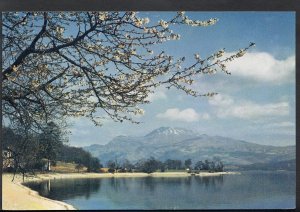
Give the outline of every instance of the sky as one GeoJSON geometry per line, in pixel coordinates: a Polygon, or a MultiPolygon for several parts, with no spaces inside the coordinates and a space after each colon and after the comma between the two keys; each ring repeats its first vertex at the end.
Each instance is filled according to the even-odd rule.
{"type": "MultiPolygon", "coordinates": [[[[70,128],[69,144],[75,146],[87,146],[93,144],[105,144],[118,135],[133,136],[142,136],[159,127],[181,127],[212,136],[218,135],[260,144],[278,146],[295,145],[296,139],[295,116],[295,12],[185,12],[190,19],[206,20],[214,17],[219,19],[216,25],[205,27],[175,26],[170,28],[181,35],[180,41],[170,41],[153,49],[155,53],[163,50],[177,58],[185,56],[187,63],[191,62],[195,53],[199,53],[203,58],[223,48],[229,53],[235,52],[242,48],[247,47],[251,41],[257,45],[241,58],[230,63],[227,67],[232,74],[217,73],[216,75],[204,76],[197,79],[194,88],[199,91],[206,92],[218,92],[216,96],[210,98],[206,97],[197,97],[187,96],[184,92],[173,89],[168,90],[162,87],[157,89],[153,95],[149,96],[150,104],[139,106],[146,111],[143,116],[136,117],[140,124],[133,124],[129,122],[118,123],[111,120],[106,120],[101,127],[95,125],[89,120],[85,118],[73,118],[69,120],[70,128]]],[[[166,12],[140,12],[139,15],[149,17],[151,21],[171,18],[176,13],[166,12]]]]}

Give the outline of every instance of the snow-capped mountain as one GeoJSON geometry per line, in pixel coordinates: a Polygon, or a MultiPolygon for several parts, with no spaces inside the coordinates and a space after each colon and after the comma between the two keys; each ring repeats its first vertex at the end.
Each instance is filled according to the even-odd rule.
{"type": "Polygon", "coordinates": [[[177,128],[165,127],[161,127],[159,128],[154,130],[145,136],[148,136],[146,137],[157,136],[162,136],[179,135],[189,135],[196,134],[193,131],[184,129],[185,128],[177,128]]]}
{"type": "Polygon", "coordinates": [[[225,164],[238,165],[244,165],[265,162],[272,162],[295,159],[295,146],[280,147],[261,145],[244,141],[218,136],[211,136],[204,134],[200,134],[186,129],[180,128],[160,127],[143,136],[118,136],[113,139],[106,145],[97,145],[97,144],[85,147],[83,148],[88,151],[94,156],[99,158],[104,165],[109,160],[116,160],[121,161],[125,159],[135,162],[139,160],[148,158],[152,156],[159,160],[174,159],[184,160],[190,158],[195,162],[199,160],[211,159],[216,156],[222,159],[225,164]]]}

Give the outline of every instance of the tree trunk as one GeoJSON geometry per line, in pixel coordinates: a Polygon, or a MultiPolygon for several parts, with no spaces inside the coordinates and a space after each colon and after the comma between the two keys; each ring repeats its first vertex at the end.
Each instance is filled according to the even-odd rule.
{"type": "Polygon", "coordinates": [[[51,171],[51,162],[48,158],[48,160],[47,164],[48,162],[47,166],[47,170],[50,171],[51,171]]]}

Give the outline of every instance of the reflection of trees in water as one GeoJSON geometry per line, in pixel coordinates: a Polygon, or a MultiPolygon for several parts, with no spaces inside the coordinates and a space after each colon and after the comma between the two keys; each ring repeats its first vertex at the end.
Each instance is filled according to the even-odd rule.
{"type": "Polygon", "coordinates": [[[222,186],[223,186],[224,180],[223,176],[222,175],[218,176],[202,177],[194,177],[196,183],[205,185],[205,189],[206,188],[212,189],[210,188],[216,189],[222,186]]]}
{"type": "Polygon", "coordinates": [[[78,196],[85,196],[87,200],[89,198],[91,193],[93,193],[97,192],[100,188],[101,184],[101,180],[97,179],[67,179],[65,180],[52,180],[44,181],[37,183],[30,183],[26,184],[32,189],[37,191],[41,194],[40,195],[59,200],[64,198],[65,199],[72,198],[78,196]]]}
{"type": "Polygon", "coordinates": [[[109,185],[110,183],[111,189],[112,189],[116,192],[121,190],[123,191],[125,190],[126,192],[129,191],[129,187],[128,184],[131,183],[127,181],[130,179],[124,178],[109,178],[111,179],[107,179],[109,180],[109,185]]]}
{"type": "Polygon", "coordinates": [[[127,181],[128,183],[130,179],[125,178],[121,178],[121,180],[120,180],[122,184],[124,190],[128,192],[129,190],[128,184],[127,181]]]}
{"type": "Polygon", "coordinates": [[[190,177],[186,177],[188,178],[184,178],[184,183],[189,189],[191,186],[192,182],[192,178],[190,177]]]}
{"type": "Polygon", "coordinates": [[[121,186],[121,182],[120,179],[116,178],[110,178],[109,181],[111,189],[117,192],[118,191],[119,191],[121,186]]]}
{"type": "Polygon", "coordinates": [[[151,192],[155,192],[157,187],[163,187],[161,186],[170,187],[178,187],[184,183],[186,185],[190,186],[191,184],[191,179],[190,177],[184,178],[168,178],[160,177],[162,178],[156,177],[158,178],[148,177],[147,177],[140,180],[140,190],[146,190],[146,191],[150,190],[151,192]]]}
{"type": "Polygon", "coordinates": [[[150,190],[152,192],[156,191],[155,190],[156,185],[157,185],[154,181],[155,179],[151,177],[144,177],[146,178],[141,178],[143,179],[139,180],[140,182],[140,189],[143,190],[150,190]]]}
{"type": "MultiPolygon", "coordinates": [[[[139,179],[117,178],[104,179],[110,184],[110,189],[115,192],[124,191],[129,192],[131,187],[138,183],[140,191],[148,191],[155,192],[158,185],[159,186],[174,187],[178,187],[184,185],[185,189],[187,188],[196,187],[195,183],[204,186],[208,189],[219,189],[223,184],[224,179],[223,176],[206,177],[202,177],[194,176],[196,177],[176,178],[159,178],[147,177],[139,179]]],[[[29,183],[29,187],[39,192],[43,196],[59,200],[63,198],[72,198],[78,196],[84,196],[87,200],[91,194],[97,192],[100,188],[102,179],[66,179],[64,180],[50,180],[37,183],[29,183]]]]}
{"type": "Polygon", "coordinates": [[[39,189],[33,189],[44,193],[44,196],[59,200],[77,198],[80,197],[94,199],[89,204],[95,204],[94,197],[99,198],[100,204],[104,203],[105,207],[119,207],[137,209],[150,209],[155,207],[162,209],[171,209],[175,207],[182,208],[199,208],[226,203],[243,204],[250,204],[247,199],[261,200],[268,199],[269,194],[284,194],[294,195],[295,181],[295,175],[280,173],[253,173],[251,172],[239,175],[211,176],[203,177],[197,176],[166,178],[153,177],[133,178],[114,178],[78,180],[73,180],[69,179],[65,180],[45,181],[39,184],[39,189]],[[93,192],[100,192],[94,195],[93,192]]]}
{"type": "Polygon", "coordinates": [[[49,196],[49,195],[51,188],[51,180],[47,180],[49,181],[42,182],[40,186],[41,189],[40,189],[39,193],[43,196],[49,196]]]}

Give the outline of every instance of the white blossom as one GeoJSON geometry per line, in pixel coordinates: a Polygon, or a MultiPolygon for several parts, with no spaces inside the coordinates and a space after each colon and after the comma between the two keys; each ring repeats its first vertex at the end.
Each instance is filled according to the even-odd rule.
{"type": "Polygon", "coordinates": [[[103,12],[99,13],[99,17],[98,15],[99,20],[103,21],[106,20],[107,16],[105,12],[103,12]]]}
{"type": "Polygon", "coordinates": [[[139,27],[141,27],[143,24],[143,20],[142,19],[138,19],[138,17],[135,21],[135,25],[139,27]]]}
{"type": "Polygon", "coordinates": [[[135,17],[136,13],[137,12],[131,12],[131,13],[130,17],[133,18],[135,17]]]}
{"type": "Polygon", "coordinates": [[[136,112],[136,114],[144,115],[145,111],[142,109],[137,109],[136,112]]]}
{"type": "Polygon", "coordinates": [[[245,53],[245,51],[244,50],[240,50],[236,55],[238,57],[242,57],[245,53]]]}
{"type": "Polygon", "coordinates": [[[56,31],[58,34],[62,34],[64,32],[64,28],[62,27],[58,27],[60,26],[56,27],[56,31]]]}
{"type": "Polygon", "coordinates": [[[159,23],[163,28],[167,28],[168,27],[168,23],[166,21],[162,20],[161,19],[159,23]]]}
{"type": "Polygon", "coordinates": [[[182,16],[186,13],[184,11],[180,11],[177,13],[181,16],[182,16]]]}
{"type": "Polygon", "coordinates": [[[221,51],[218,51],[216,55],[218,58],[223,56],[224,54],[224,50],[219,50],[221,51]]]}
{"type": "Polygon", "coordinates": [[[150,21],[151,20],[147,17],[148,18],[144,18],[143,21],[144,24],[148,24],[150,21]]]}
{"type": "Polygon", "coordinates": [[[198,59],[196,60],[200,59],[200,55],[198,54],[194,54],[195,59],[198,59]]]}

